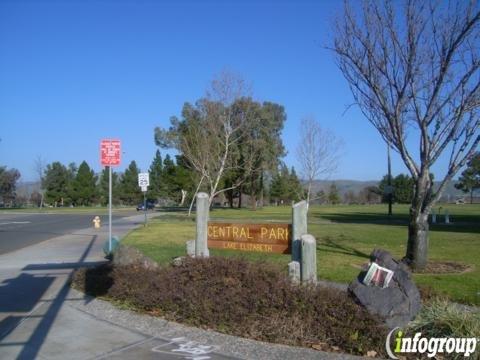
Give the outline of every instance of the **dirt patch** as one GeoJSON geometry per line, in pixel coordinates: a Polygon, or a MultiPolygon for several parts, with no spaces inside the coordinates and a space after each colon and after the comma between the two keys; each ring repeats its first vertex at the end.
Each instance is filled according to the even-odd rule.
{"type": "Polygon", "coordinates": [[[417,273],[426,274],[452,274],[469,272],[473,270],[473,266],[470,266],[462,263],[447,261],[435,261],[431,262],[428,262],[426,268],[421,271],[417,271],[417,273]]]}
{"type": "Polygon", "coordinates": [[[384,355],[384,343],[387,330],[376,320],[342,291],[324,287],[297,286],[290,283],[281,269],[266,263],[255,263],[242,259],[212,257],[208,259],[187,259],[179,265],[147,270],[140,266],[132,265],[120,267],[105,265],[92,269],[80,269],[74,275],[73,286],[93,296],[102,296],[125,303],[137,310],[164,317],[168,319],[233,335],[282,344],[320,348],[324,350],[345,352],[364,356],[370,351],[376,351],[380,356],[384,355]]]}

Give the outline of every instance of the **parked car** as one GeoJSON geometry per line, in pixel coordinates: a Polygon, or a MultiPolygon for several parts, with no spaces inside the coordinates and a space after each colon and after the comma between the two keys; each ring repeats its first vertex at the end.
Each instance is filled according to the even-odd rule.
{"type": "MultiPolygon", "coordinates": [[[[155,208],[155,204],[153,202],[149,201],[147,201],[146,204],[146,209],[149,210],[153,210],[155,208]]],[[[136,208],[137,211],[144,211],[145,209],[144,204],[142,201],[136,208]]]]}

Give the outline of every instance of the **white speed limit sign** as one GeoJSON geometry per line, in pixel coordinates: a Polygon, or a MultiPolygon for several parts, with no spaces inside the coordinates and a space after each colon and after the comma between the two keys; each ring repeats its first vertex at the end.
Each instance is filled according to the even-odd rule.
{"type": "Polygon", "coordinates": [[[139,173],[138,176],[138,183],[139,187],[143,187],[141,188],[148,187],[149,185],[149,174],[148,172],[146,173],[139,173]]]}

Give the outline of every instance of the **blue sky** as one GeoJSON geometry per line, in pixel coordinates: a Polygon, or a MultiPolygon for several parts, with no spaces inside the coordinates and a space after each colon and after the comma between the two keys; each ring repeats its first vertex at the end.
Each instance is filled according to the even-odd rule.
{"type": "MultiPolygon", "coordinates": [[[[65,164],[86,160],[97,172],[101,169],[99,162],[99,143],[102,138],[120,138],[124,152],[121,170],[133,159],[144,171],[148,168],[156,150],[153,138],[154,126],[168,126],[170,116],[179,115],[184,101],[194,102],[203,95],[211,79],[224,68],[240,74],[253,85],[253,94],[256,99],[278,102],[284,106],[288,117],[283,133],[283,139],[289,153],[284,160],[290,166],[296,166],[295,154],[300,119],[305,115],[313,116],[343,139],[345,144],[339,168],[333,178],[365,180],[381,178],[386,172],[386,147],[374,129],[356,109],[344,110],[353,101],[347,84],[336,67],[332,53],[324,49],[331,39],[331,21],[342,5],[340,1],[120,1],[0,1],[0,164],[19,169],[24,181],[35,180],[34,159],[39,155],[48,162],[59,161],[65,164]]],[[[406,172],[398,156],[393,154],[393,173],[406,172]]],[[[441,163],[434,170],[443,172],[445,164],[441,163]]]]}

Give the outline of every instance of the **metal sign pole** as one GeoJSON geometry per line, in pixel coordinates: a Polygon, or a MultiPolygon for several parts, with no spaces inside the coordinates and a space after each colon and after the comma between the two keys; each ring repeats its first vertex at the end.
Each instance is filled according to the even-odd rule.
{"type": "Polygon", "coordinates": [[[112,249],[112,168],[113,167],[109,166],[109,253],[111,253],[112,249]]]}
{"type": "Polygon", "coordinates": [[[109,197],[109,209],[108,214],[109,222],[108,229],[108,250],[110,255],[112,251],[112,184],[112,166],[116,166],[120,165],[121,159],[121,144],[120,140],[116,139],[102,139],[100,143],[100,162],[102,166],[107,166],[109,174],[109,191],[108,189],[109,197]]]}
{"type": "Polygon", "coordinates": [[[148,225],[147,224],[147,208],[146,193],[148,189],[149,183],[149,174],[148,172],[146,173],[139,173],[138,176],[138,185],[143,193],[144,197],[143,208],[144,206],[144,226],[148,225]]]}
{"type": "Polygon", "coordinates": [[[146,197],[146,193],[145,191],[143,192],[144,196],[144,226],[146,226],[147,222],[147,210],[146,197]]]}

